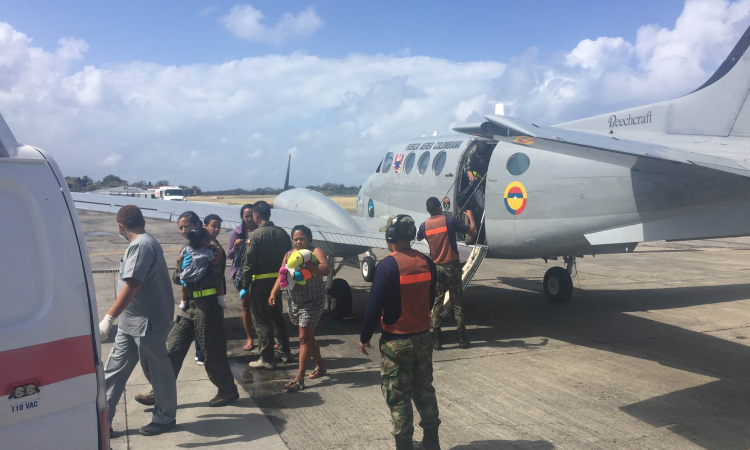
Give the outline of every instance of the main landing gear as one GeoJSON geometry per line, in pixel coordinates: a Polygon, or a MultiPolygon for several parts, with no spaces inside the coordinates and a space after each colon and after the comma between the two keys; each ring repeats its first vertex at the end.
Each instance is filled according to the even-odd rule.
{"type": "Polygon", "coordinates": [[[352,311],[352,294],[350,286],[346,280],[335,277],[341,269],[347,260],[343,259],[336,267],[334,255],[328,255],[328,262],[331,270],[326,280],[326,288],[328,300],[328,308],[331,315],[334,319],[344,321],[353,320],[352,311]]]}
{"type": "Polygon", "coordinates": [[[544,293],[548,300],[558,303],[566,303],[571,299],[573,292],[573,284],[571,276],[572,270],[575,265],[576,258],[573,256],[564,256],[565,268],[559,267],[551,267],[545,274],[543,282],[544,293]]]}

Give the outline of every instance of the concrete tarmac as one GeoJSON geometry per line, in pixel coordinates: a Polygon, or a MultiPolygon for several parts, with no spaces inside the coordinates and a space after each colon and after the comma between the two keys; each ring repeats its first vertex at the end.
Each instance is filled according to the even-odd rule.
{"type": "MultiPolygon", "coordinates": [[[[750,238],[690,242],[642,244],[631,254],[579,258],[574,298],[567,304],[552,304],[543,297],[541,282],[545,270],[556,262],[486,260],[464,297],[472,349],[458,350],[453,319],[446,319],[444,329],[445,350],[434,354],[435,383],[442,422],[440,433],[443,449],[750,449],[750,346],[750,280],[750,238]]],[[[339,275],[353,286],[355,323],[340,323],[325,315],[316,333],[329,370],[328,376],[306,382],[306,390],[293,394],[283,393],[282,385],[296,374],[297,364],[287,364],[272,372],[251,371],[246,363],[257,358],[257,352],[243,352],[244,335],[239,318],[239,299],[230,285],[226,318],[234,374],[244,388],[242,400],[228,408],[207,408],[207,402],[216,391],[190,353],[178,380],[178,428],[167,434],[146,439],[136,429],[148,421],[147,409],[131,400],[134,394],[148,388],[138,368],[132,377],[114,423],[113,449],[208,447],[315,449],[393,449],[388,411],[380,391],[379,358],[377,347],[367,357],[358,351],[358,336],[369,288],[356,269],[344,268],[339,275]]],[[[79,211],[94,270],[115,269],[127,243],[118,237],[113,215],[79,211]]],[[[162,245],[170,267],[184,243],[174,223],[149,220],[146,227],[162,245]]],[[[100,318],[114,301],[114,274],[94,274],[100,318]]],[[[416,426],[415,441],[421,440],[421,430],[416,426]]],[[[296,337],[291,344],[296,355],[298,348],[296,337]]]]}

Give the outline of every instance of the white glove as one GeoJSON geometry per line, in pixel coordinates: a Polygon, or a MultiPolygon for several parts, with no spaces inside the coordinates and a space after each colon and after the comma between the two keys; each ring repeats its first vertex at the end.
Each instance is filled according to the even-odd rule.
{"type": "Polygon", "coordinates": [[[100,337],[102,341],[107,340],[114,318],[108,314],[104,316],[104,319],[99,323],[100,337]]]}
{"type": "Polygon", "coordinates": [[[228,305],[226,303],[224,299],[224,296],[217,296],[218,304],[224,309],[228,309],[228,305]]]}

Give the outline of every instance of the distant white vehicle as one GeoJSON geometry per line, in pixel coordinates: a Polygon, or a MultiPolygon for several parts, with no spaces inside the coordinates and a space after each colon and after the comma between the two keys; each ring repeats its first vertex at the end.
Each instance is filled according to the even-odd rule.
{"type": "Polygon", "coordinates": [[[149,189],[148,192],[154,195],[150,198],[173,201],[185,201],[185,196],[184,191],[180,187],[174,186],[159,186],[154,188],[149,189]]]}

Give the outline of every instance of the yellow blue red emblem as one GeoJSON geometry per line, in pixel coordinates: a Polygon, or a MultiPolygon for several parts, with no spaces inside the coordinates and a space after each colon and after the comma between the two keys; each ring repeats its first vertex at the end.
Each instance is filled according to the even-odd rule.
{"type": "Polygon", "coordinates": [[[504,198],[505,206],[510,213],[514,215],[520,215],[524,210],[527,204],[527,193],[524,186],[520,182],[514,181],[509,184],[505,189],[504,198]]]}

